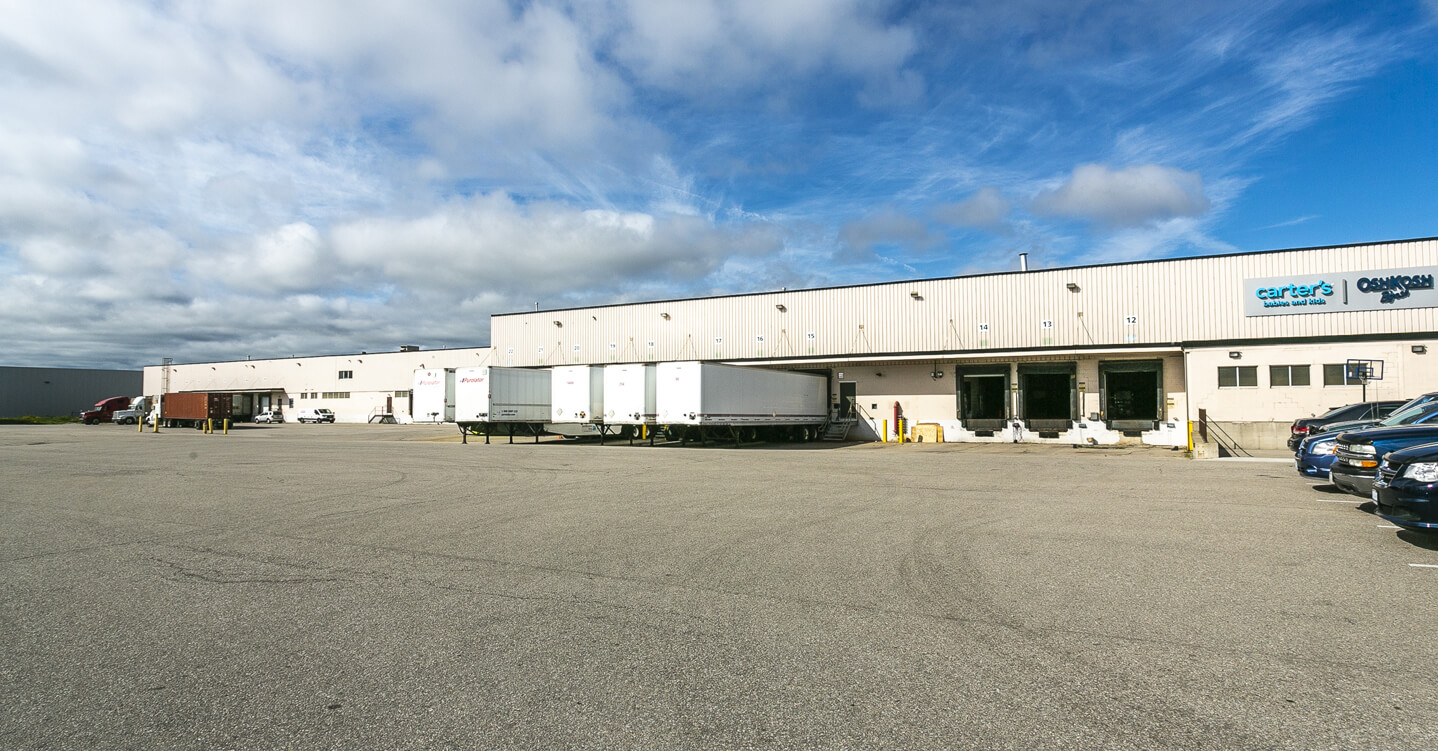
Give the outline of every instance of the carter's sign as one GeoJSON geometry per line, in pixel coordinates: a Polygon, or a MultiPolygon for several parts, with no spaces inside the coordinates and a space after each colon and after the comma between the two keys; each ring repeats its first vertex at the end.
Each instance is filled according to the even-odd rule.
{"type": "Polygon", "coordinates": [[[1245,316],[1288,315],[1335,312],[1385,310],[1411,308],[1438,307],[1438,295],[1434,289],[1434,277],[1438,267],[1411,269],[1379,270],[1245,280],[1245,316]]]}

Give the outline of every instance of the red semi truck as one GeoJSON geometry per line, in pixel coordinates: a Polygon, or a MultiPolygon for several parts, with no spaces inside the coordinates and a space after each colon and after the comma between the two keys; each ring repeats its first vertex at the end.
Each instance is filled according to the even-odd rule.
{"type": "Polygon", "coordinates": [[[81,412],[80,417],[83,424],[92,425],[102,422],[111,422],[116,411],[127,409],[131,402],[131,397],[117,396],[104,399],[96,403],[93,408],[81,412]]]}
{"type": "Polygon", "coordinates": [[[159,416],[160,424],[165,427],[192,427],[203,430],[207,421],[212,420],[215,428],[220,428],[223,421],[232,419],[232,395],[225,393],[212,393],[195,392],[164,394],[160,399],[159,416]]]}

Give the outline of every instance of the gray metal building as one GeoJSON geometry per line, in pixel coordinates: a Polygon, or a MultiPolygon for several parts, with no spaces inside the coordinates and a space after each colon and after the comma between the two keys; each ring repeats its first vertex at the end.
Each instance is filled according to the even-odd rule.
{"type": "Polygon", "coordinates": [[[74,416],[103,399],[115,396],[137,396],[141,394],[143,371],[0,366],[0,417],[41,416],[45,417],[74,416]]]}

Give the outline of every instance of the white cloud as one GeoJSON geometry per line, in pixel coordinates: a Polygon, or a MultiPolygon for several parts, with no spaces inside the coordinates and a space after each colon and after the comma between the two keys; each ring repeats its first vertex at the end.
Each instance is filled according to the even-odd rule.
{"type": "Polygon", "coordinates": [[[822,71],[840,72],[868,82],[860,99],[873,104],[911,100],[924,88],[921,76],[904,67],[919,46],[915,31],[903,25],[883,22],[884,6],[858,0],[793,0],[777,3],[766,0],[693,0],[677,3],[666,0],[620,0],[625,27],[618,30],[616,49],[621,57],[647,84],[704,98],[708,89],[731,90],[762,88],[771,93],[822,71]]]}
{"type": "Polygon", "coordinates": [[[936,215],[939,220],[952,225],[988,229],[1000,228],[1012,209],[1012,203],[994,187],[986,187],[981,189],[962,201],[941,206],[936,211],[936,215]]]}
{"type": "Polygon", "coordinates": [[[846,223],[840,228],[839,237],[843,250],[839,258],[848,261],[865,261],[872,257],[876,249],[885,246],[898,246],[903,248],[926,249],[934,247],[940,240],[922,220],[891,208],[886,208],[865,219],[846,223]]]}
{"type": "Polygon", "coordinates": [[[1177,217],[1193,217],[1201,215],[1209,209],[1210,203],[1204,192],[1203,180],[1198,174],[1154,164],[1112,170],[1105,165],[1086,164],[1077,166],[1069,179],[1055,189],[1044,191],[1035,197],[1031,208],[1038,214],[1086,219],[1118,227],[1134,226],[1177,217]]]}
{"type": "Polygon", "coordinates": [[[471,293],[482,290],[502,290],[549,296],[564,293],[618,291],[631,281],[663,279],[677,285],[693,284],[718,269],[726,257],[775,253],[782,249],[782,237],[775,228],[755,223],[732,230],[719,227],[702,217],[591,209],[587,211],[556,203],[520,205],[507,195],[495,194],[449,204],[430,214],[411,219],[371,219],[342,224],[332,231],[333,252],[342,267],[371,273],[419,288],[471,293]]]}

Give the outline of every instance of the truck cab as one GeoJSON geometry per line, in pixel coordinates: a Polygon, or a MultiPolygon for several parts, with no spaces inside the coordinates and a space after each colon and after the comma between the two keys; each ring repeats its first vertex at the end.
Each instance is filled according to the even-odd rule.
{"type": "Polygon", "coordinates": [[[81,412],[80,419],[85,425],[93,425],[102,422],[111,422],[115,412],[125,409],[131,402],[131,397],[117,396],[104,399],[96,403],[93,408],[81,412]]]}
{"type": "Polygon", "coordinates": [[[145,396],[140,396],[132,399],[126,408],[113,413],[112,421],[119,424],[132,425],[145,418],[150,409],[150,398],[145,396]]]}

